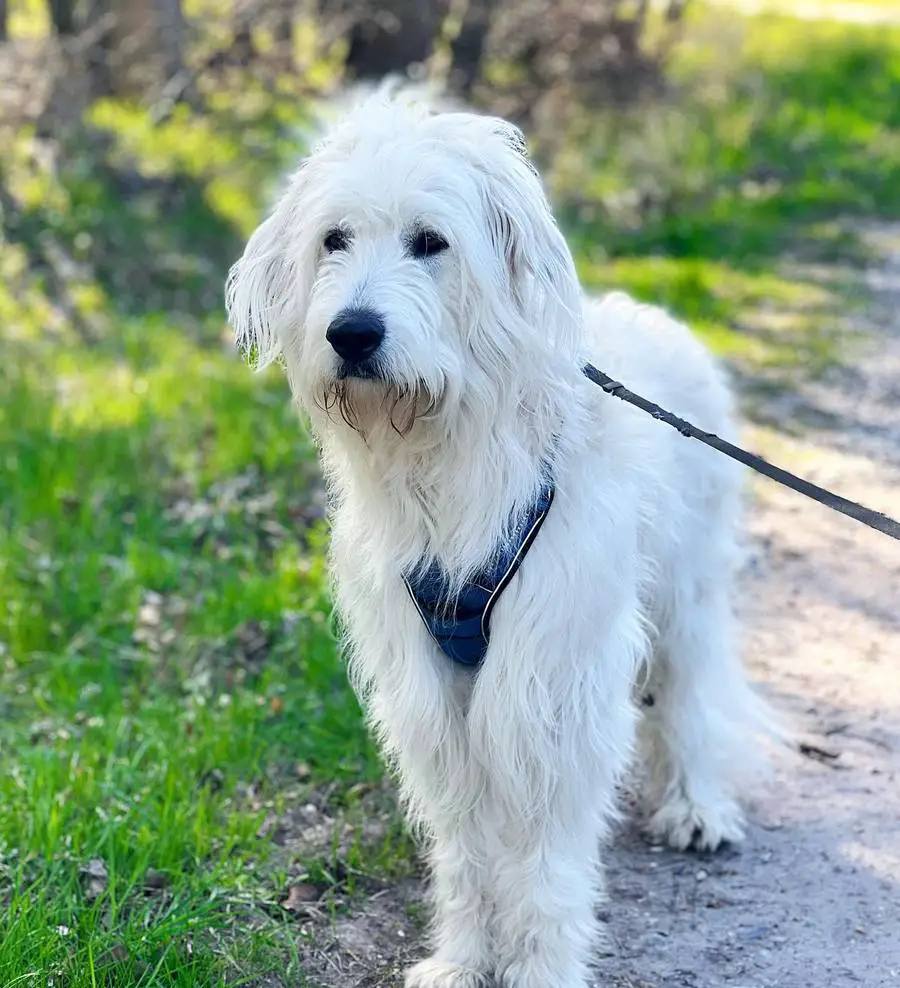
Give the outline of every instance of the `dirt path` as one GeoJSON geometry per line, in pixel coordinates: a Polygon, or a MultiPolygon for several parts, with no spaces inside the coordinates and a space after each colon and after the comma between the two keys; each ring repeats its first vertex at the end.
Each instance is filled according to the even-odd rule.
{"type": "MultiPolygon", "coordinates": [[[[752,808],[749,839],[739,850],[704,858],[648,847],[629,824],[607,852],[609,899],[604,910],[610,937],[598,960],[597,988],[900,988],[900,545],[764,480],[755,483],[750,519],[751,549],[741,588],[747,655],[755,676],[812,751],[808,754],[779,752],[774,777],[752,808]]],[[[857,326],[860,349],[852,364],[818,383],[766,403],[765,414],[802,426],[800,439],[761,429],[747,429],[749,444],[813,480],[894,515],[900,515],[900,226],[869,232],[888,260],[867,277],[874,299],[857,326]]],[[[421,885],[413,882],[381,890],[359,912],[316,932],[308,958],[322,984],[341,988],[396,985],[406,957],[418,954],[421,885]]]]}

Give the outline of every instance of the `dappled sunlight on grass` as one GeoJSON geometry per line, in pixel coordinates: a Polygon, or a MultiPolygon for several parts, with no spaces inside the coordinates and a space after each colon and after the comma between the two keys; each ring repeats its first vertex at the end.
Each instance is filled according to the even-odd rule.
{"type": "Polygon", "coordinates": [[[222,958],[213,954],[208,929],[226,929],[237,920],[245,897],[260,932],[241,948],[245,958],[260,950],[272,921],[257,910],[279,896],[264,868],[268,846],[254,836],[284,773],[301,760],[316,779],[377,778],[380,772],[335,653],[311,447],[284,394],[283,380],[250,373],[230,350],[205,348],[153,323],[128,327],[117,355],[86,347],[13,346],[0,373],[4,396],[0,420],[0,597],[3,601],[0,678],[0,805],[29,809],[0,815],[0,889],[8,908],[1,924],[0,976],[5,956],[85,985],[90,960],[125,983],[161,965],[169,984],[213,983],[222,958]],[[79,872],[91,858],[102,860],[110,876],[94,902],[79,872]],[[163,884],[147,889],[147,873],[161,875],[163,884]]]}
{"type": "Polygon", "coordinates": [[[787,259],[828,264],[865,263],[869,254],[854,229],[854,221],[866,216],[900,217],[900,28],[809,22],[774,16],[746,18],[700,8],[674,60],[671,100],[615,117],[587,115],[573,127],[572,143],[558,157],[552,179],[586,284],[595,288],[626,288],[644,300],[668,306],[746,373],[817,373],[839,358],[846,317],[863,299],[858,287],[839,273],[830,286],[806,276],[787,259]]]}
{"type": "Polygon", "coordinates": [[[256,835],[265,816],[326,781],[343,793],[383,775],[338,658],[325,570],[322,492],[311,441],[291,404],[282,373],[252,374],[230,344],[221,307],[224,276],[287,166],[302,149],[307,109],[286,84],[277,98],[244,74],[230,90],[216,93],[205,113],[180,107],[160,120],[148,108],[110,102],[95,104],[83,135],[53,157],[29,129],[19,131],[0,168],[4,237],[0,248],[0,728],[0,985],[33,971],[76,988],[105,984],[209,986],[263,975],[274,966],[296,980],[300,975],[283,941],[283,868],[294,878],[308,866],[302,859],[283,855],[277,875],[267,863],[272,844],[256,835]]]}
{"type": "Polygon", "coordinates": [[[259,216],[259,187],[245,175],[253,170],[246,167],[247,149],[239,133],[222,133],[214,119],[194,113],[186,106],[176,107],[170,118],[161,123],[154,121],[145,108],[106,100],[95,103],[89,114],[89,122],[114,139],[108,162],[113,166],[136,168],[144,178],[172,179],[181,176],[208,181],[203,197],[210,208],[225,221],[232,224],[245,234],[249,233],[259,216]]]}
{"type": "Polygon", "coordinates": [[[641,107],[630,117],[599,121],[589,115],[575,127],[578,143],[560,160],[558,182],[567,213],[585,241],[594,239],[614,255],[653,252],[763,265],[786,249],[810,249],[822,255],[847,253],[848,238],[835,228],[833,242],[816,223],[844,215],[900,215],[900,28],[800,22],[785,18],[737,18],[721,11],[705,12],[700,8],[695,25],[676,54],[671,105],[641,107]]]}

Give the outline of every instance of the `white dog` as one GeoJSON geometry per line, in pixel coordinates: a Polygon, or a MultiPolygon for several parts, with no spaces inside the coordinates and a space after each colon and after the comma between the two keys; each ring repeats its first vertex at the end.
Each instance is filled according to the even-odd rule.
{"type": "Polygon", "coordinates": [[[501,120],[464,113],[440,113],[383,92],[352,111],[306,159],[230,274],[227,306],[238,340],[264,363],[282,356],[296,399],[308,414],[321,448],[332,504],[332,562],[338,608],[346,626],[352,681],[400,782],[409,817],[428,834],[436,908],[434,953],[407,972],[407,988],[580,988],[587,983],[601,878],[599,848],[617,809],[617,783],[639,754],[648,832],[677,848],[712,849],[743,836],[738,796],[764,717],[736,656],[730,600],[741,479],[730,461],[605,394],[581,374],[585,360],[702,427],[732,433],[731,401],[723,378],[697,340],[665,314],[617,295],[585,303],[571,257],[517,129],[501,120]]]}

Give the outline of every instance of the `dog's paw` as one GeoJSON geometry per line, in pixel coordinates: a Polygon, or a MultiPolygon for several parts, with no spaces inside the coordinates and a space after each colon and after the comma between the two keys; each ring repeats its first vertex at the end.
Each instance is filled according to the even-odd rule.
{"type": "Polygon", "coordinates": [[[404,983],[405,988],[488,988],[488,977],[484,974],[456,964],[449,963],[433,958],[428,958],[415,965],[407,971],[404,983]]]}
{"type": "Polygon", "coordinates": [[[724,844],[738,843],[745,835],[745,823],[743,813],[736,802],[726,799],[711,805],[702,805],[694,802],[685,796],[679,796],[669,800],[654,813],[647,822],[645,829],[651,840],[668,844],[672,848],[683,851],[689,848],[699,851],[714,851],[724,844]]]}

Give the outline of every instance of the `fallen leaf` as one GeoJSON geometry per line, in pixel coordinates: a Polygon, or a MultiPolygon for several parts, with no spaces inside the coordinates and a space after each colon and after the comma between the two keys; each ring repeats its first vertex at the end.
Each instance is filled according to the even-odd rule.
{"type": "Polygon", "coordinates": [[[129,960],[130,954],[127,948],[122,944],[115,944],[101,956],[101,963],[109,964],[116,963],[124,963],[129,960]]]}
{"type": "Polygon", "coordinates": [[[81,868],[79,873],[83,881],[86,899],[91,903],[105,892],[108,886],[108,872],[104,862],[98,858],[94,858],[81,868]]]}
{"type": "Polygon", "coordinates": [[[144,889],[150,891],[159,891],[165,889],[169,883],[169,879],[166,873],[149,868],[145,874],[144,879],[144,889]]]}
{"type": "Polygon", "coordinates": [[[154,626],[160,623],[162,616],[162,606],[164,601],[163,596],[155,592],[149,591],[145,593],[144,598],[138,610],[138,622],[141,624],[154,626]]]}
{"type": "Polygon", "coordinates": [[[235,642],[240,652],[240,660],[251,665],[261,663],[268,653],[271,643],[269,631],[259,622],[251,620],[241,625],[235,633],[235,642]]]}
{"type": "Polygon", "coordinates": [[[299,914],[307,912],[310,904],[318,901],[323,891],[322,887],[309,883],[299,883],[289,886],[286,899],[281,904],[285,910],[299,914]]]}
{"type": "Polygon", "coordinates": [[[221,790],[225,781],[225,776],[221,769],[213,768],[201,776],[199,780],[199,787],[208,786],[211,792],[215,793],[221,790]]]}

